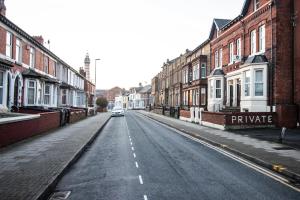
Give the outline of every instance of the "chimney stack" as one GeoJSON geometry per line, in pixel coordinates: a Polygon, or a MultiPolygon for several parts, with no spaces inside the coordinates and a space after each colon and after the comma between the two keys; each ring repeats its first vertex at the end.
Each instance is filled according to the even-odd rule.
{"type": "MultiPolygon", "coordinates": [[[[42,36],[33,36],[33,38],[41,44],[44,45],[44,40],[42,36]]],[[[1,1],[2,0],[0,0],[0,1],[1,1]]]]}
{"type": "Polygon", "coordinates": [[[0,0],[0,15],[1,15],[5,16],[6,14],[6,7],[4,3],[4,0],[0,0]]]}

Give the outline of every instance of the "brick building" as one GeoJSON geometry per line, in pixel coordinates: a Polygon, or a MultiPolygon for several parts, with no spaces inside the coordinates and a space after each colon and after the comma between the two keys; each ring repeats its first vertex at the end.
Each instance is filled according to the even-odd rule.
{"type": "Polygon", "coordinates": [[[7,110],[14,108],[24,107],[35,107],[52,108],[64,106],[71,107],[77,107],[86,108],[86,95],[84,85],[85,77],[70,66],[43,45],[44,41],[42,36],[31,36],[5,17],[6,9],[4,1],[0,1],[0,88],[0,107],[7,110]]]}
{"type": "Polygon", "coordinates": [[[299,95],[295,89],[296,83],[294,77],[297,77],[294,72],[300,67],[293,64],[294,61],[293,48],[294,43],[293,32],[296,38],[291,17],[294,12],[293,4],[297,1],[285,0],[270,1],[268,0],[246,0],[243,7],[241,14],[232,20],[214,19],[210,34],[211,54],[212,61],[211,68],[211,73],[208,78],[209,83],[208,108],[209,111],[232,110],[243,112],[276,112],[279,126],[295,127],[297,123],[297,109],[296,102],[299,95]]]}

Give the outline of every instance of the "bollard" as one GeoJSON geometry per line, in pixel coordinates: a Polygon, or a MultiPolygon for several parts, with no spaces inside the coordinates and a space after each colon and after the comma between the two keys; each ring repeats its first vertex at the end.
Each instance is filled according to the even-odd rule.
{"type": "Polygon", "coordinates": [[[285,136],[286,128],[287,127],[282,127],[282,128],[279,138],[279,142],[282,143],[285,136]]]}

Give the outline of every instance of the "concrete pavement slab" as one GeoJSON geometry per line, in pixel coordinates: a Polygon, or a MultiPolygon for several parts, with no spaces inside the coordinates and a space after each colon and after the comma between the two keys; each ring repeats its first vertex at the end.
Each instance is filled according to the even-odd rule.
{"type": "Polygon", "coordinates": [[[83,150],[96,136],[105,125],[110,118],[110,113],[102,113],[97,115],[59,129],[44,135],[40,135],[4,148],[0,149],[0,189],[1,199],[12,200],[42,199],[47,193],[70,164],[75,161],[83,150]]]}

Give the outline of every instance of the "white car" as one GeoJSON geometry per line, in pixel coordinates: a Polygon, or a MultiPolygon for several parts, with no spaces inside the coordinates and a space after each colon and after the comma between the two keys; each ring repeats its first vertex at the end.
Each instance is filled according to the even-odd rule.
{"type": "Polygon", "coordinates": [[[123,108],[119,107],[114,107],[112,110],[112,117],[115,116],[124,116],[125,112],[123,108]]]}

